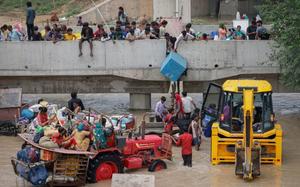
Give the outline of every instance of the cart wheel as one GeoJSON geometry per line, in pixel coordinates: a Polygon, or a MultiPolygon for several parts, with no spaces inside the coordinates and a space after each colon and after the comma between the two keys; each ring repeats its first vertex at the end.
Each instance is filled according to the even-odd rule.
{"type": "Polygon", "coordinates": [[[111,179],[113,174],[116,173],[123,173],[123,165],[120,159],[117,155],[113,154],[106,154],[97,157],[93,159],[90,163],[87,176],[87,182],[91,183],[95,183],[100,181],[103,180],[111,179]]]}
{"type": "Polygon", "coordinates": [[[153,172],[158,171],[163,169],[167,169],[167,166],[165,162],[161,160],[156,160],[154,161],[153,161],[148,169],[149,172],[153,172]]]}

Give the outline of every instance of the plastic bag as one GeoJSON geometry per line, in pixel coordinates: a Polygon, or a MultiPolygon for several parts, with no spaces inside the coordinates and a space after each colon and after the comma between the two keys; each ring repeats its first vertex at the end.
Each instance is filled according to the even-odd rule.
{"type": "Polygon", "coordinates": [[[256,21],[262,20],[261,19],[261,18],[258,14],[256,17],[256,21]]]}
{"type": "Polygon", "coordinates": [[[241,17],[239,12],[237,12],[236,15],[236,20],[241,20],[241,17]]]}

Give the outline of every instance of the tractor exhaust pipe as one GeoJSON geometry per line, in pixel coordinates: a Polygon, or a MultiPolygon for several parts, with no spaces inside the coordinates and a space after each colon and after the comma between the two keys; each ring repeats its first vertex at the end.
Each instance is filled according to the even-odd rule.
{"type": "Polygon", "coordinates": [[[143,140],[145,139],[145,126],[146,124],[145,117],[147,114],[146,112],[143,116],[142,127],[141,131],[142,131],[141,135],[143,140]]]}

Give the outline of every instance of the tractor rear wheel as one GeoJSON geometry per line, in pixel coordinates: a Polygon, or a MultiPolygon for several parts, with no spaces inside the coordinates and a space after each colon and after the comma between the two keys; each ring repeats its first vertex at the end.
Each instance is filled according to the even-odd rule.
{"type": "Polygon", "coordinates": [[[167,167],[166,163],[162,160],[156,160],[154,161],[153,161],[148,169],[149,172],[153,172],[158,171],[162,169],[167,169],[167,167]]]}
{"type": "Polygon", "coordinates": [[[123,173],[123,165],[119,157],[115,154],[105,154],[97,157],[90,161],[89,167],[87,175],[87,182],[91,183],[95,183],[100,181],[103,180],[111,179],[112,178],[112,174],[117,173],[123,173]]]}

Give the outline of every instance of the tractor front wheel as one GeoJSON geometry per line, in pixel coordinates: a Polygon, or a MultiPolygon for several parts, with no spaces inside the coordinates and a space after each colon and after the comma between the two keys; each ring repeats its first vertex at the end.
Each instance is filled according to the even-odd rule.
{"type": "Polygon", "coordinates": [[[153,172],[158,171],[162,169],[167,169],[167,167],[166,163],[162,160],[156,160],[154,161],[153,161],[148,169],[149,172],[153,172]]]}
{"type": "Polygon", "coordinates": [[[113,174],[116,173],[123,173],[123,165],[118,156],[114,154],[109,154],[105,155],[102,155],[97,157],[90,161],[90,163],[87,176],[87,182],[91,183],[95,183],[100,181],[103,180],[111,179],[113,174]]]}

